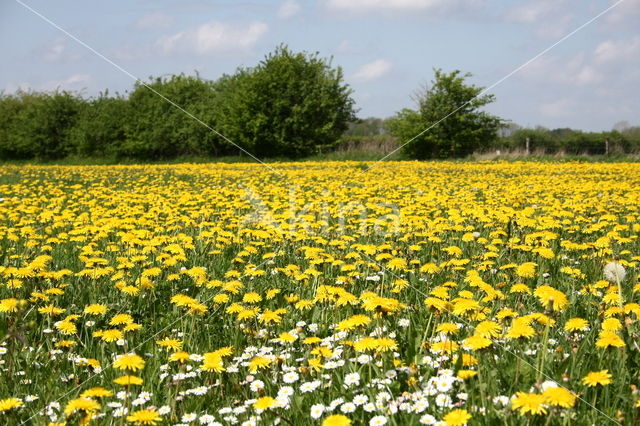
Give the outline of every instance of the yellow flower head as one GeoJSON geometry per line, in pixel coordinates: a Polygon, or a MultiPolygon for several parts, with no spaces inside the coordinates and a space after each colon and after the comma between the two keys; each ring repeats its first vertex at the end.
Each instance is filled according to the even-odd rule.
{"type": "Polygon", "coordinates": [[[511,400],[511,406],[513,410],[519,410],[520,415],[531,414],[535,415],[547,413],[546,406],[546,399],[544,395],[532,393],[517,392],[515,396],[511,400]]]}
{"type": "Polygon", "coordinates": [[[8,411],[12,409],[20,407],[24,405],[21,399],[17,398],[8,398],[0,400],[0,412],[3,412],[8,411]]]}
{"type": "Polygon", "coordinates": [[[135,371],[140,370],[144,368],[145,362],[143,358],[136,354],[132,353],[132,354],[119,355],[114,362],[113,365],[114,368],[122,370],[130,370],[135,371]]]}
{"type": "Polygon", "coordinates": [[[137,425],[155,425],[163,420],[159,413],[152,409],[142,409],[134,412],[126,418],[128,422],[133,423],[137,425]]]}
{"type": "Polygon", "coordinates": [[[606,369],[600,371],[592,372],[588,373],[582,380],[583,384],[589,387],[594,387],[599,385],[601,386],[605,386],[611,383],[612,376],[606,369]]]}
{"type": "Polygon", "coordinates": [[[77,411],[82,411],[87,413],[94,412],[100,410],[101,406],[98,402],[90,398],[84,398],[80,397],[70,401],[68,403],[63,412],[68,416],[72,414],[77,411]]]}
{"type": "Polygon", "coordinates": [[[335,414],[328,417],[323,420],[322,425],[323,426],[350,426],[352,422],[349,418],[343,415],[339,414],[335,414]]]}
{"type": "Polygon", "coordinates": [[[463,409],[455,409],[444,416],[443,420],[447,426],[461,426],[466,425],[468,421],[472,418],[472,415],[467,411],[463,409]]]}

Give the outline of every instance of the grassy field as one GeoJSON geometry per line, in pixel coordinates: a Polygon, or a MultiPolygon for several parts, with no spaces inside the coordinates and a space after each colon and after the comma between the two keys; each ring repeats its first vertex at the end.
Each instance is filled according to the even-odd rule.
{"type": "Polygon", "coordinates": [[[640,164],[632,163],[534,162],[400,162],[370,163],[349,161],[257,164],[230,163],[118,166],[1,166],[0,175],[0,424],[117,424],[308,424],[337,425],[498,424],[517,425],[632,424],[640,420],[639,357],[640,164]]]}

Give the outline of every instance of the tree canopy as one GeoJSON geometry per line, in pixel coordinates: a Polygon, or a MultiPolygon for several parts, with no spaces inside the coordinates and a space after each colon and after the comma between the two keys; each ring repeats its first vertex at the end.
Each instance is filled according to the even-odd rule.
{"type": "Polygon", "coordinates": [[[351,97],[352,90],[343,81],[343,74],[340,67],[332,68],[329,60],[319,58],[318,54],[294,53],[285,46],[279,46],[274,52],[268,55],[256,67],[238,70],[233,76],[224,76],[217,84],[224,100],[220,105],[218,121],[221,133],[259,157],[276,156],[299,157],[315,153],[319,147],[328,146],[336,142],[351,121],[355,119],[354,101],[351,97]]]}
{"type": "Polygon", "coordinates": [[[397,113],[389,122],[390,131],[400,139],[400,144],[406,144],[404,149],[407,156],[418,159],[460,157],[471,154],[475,151],[491,145],[497,138],[502,120],[479,109],[496,100],[494,95],[482,94],[483,88],[467,84],[465,80],[473,75],[469,73],[464,74],[457,70],[447,73],[437,69],[431,85],[416,94],[418,111],[406,108],[397,113]]]}

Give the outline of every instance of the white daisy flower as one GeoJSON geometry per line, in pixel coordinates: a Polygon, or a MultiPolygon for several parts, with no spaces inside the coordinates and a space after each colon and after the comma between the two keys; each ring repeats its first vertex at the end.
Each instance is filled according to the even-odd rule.
{"type": "Polygon", "coordinates": [[[283,376],[283,380],[284,382],[289,384],[294,383],[299,379],[299,374],[294,371],[292,371],[287,373],[283,376]]]}
{"type": "Polygon", "coordinates": [[[356,409],[357,408],[356,405],[350,402],[348,402],[341,405],[340,411],[346,414],[351,413],[353,413],[356,409]]]}
{"type": "Polygon", "coordinates": [[[315,404],[311,407],[310,411],[310,415],[313,419],[317,419],[321,417],[325,410],[325,408],[323,404],[315,404]]]}
{"type": "Polygon", "coordinates": [[[371,426],[381,426],[386,424],[387,422],[387,418],[383,416],[378,415],[370,419],[369,424],[371,426]]]}
{"type": "Polygon", "coordinates": [[[360,382],[360,377],[359,373],[355,372],[353,373],[347,374],[344,381],[345,385],[349,386],[358,385],[360,382]]]}

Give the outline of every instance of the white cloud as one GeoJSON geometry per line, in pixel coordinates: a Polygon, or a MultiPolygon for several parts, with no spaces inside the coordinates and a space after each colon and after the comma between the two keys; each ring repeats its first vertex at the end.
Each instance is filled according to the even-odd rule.
{"type": "Polygon", "coordinates": [[[147,59],[154,53],[148,48],[150,47],[140,44],[134,44],[128,41],[124,43],[115,46],[107,51],[106,56],[117,61],[129,61],[134,60],[138,61],[147,59]]]}
{"type": "Polygon", "coordinates": [[[592,51],[573,54],[572,56],[556,55],[547,55],[539,58],[521,71],[521,78],[545,86],[552,84],[559,84],[565,86],[588,86],[594,89],[601,89],[621,85],[626,85],[638,79],[640,64],[640,35],[628,39],[606,40],[598,44],[592,51]]]}
{"type": "Polygon", "coordinates": [[[630,40],[621,40],[617,41],[611,40],[604,41],[597,46],[594,53],[594,57],[595,61],[601,64],[605,64],[625,62],[635,60],[640,56],[640,36],[636,36],[630,40]]]}
{"type": "Polygon", "coordinates": [[[574,100],[567,98],[561,98],[551,102],[543,104],[539,107],[540,113],[544,116],[553,118],[560,117],[565,117],[573,115],[575,111],[576,103],[574,100]]]}
{"type": "Polygon", "coordinates": [[[567,34],[571,23],[574,18],[574,10],[566,4],[565,0],[558,0],[551,2],[529,1],[508,9],[503,16],[503,20],[510,23],[516,23],[535,26],[534,34],[541,39],[558,39],[567,34]]]}
{"type": "Polygon", "coordinates": [[[505,15],[505,19],[509,22],[522,23],[535,23],[554,9],[553,2],[536,2],[532,3],[526,3],[510,9],[505,15]]]}
{"type": "Polygon", "coordinates": [[[347,40],[343,40],[338,46],[336,49],[337,54],[338,53],[350,53],[353,49],[352,43],[347,40]]]}
{"type": "Polygon", "coordinates": [[[79,74],[74,74],[65,79],[57,80],[50,80],[43,83],[34,84],[26,82],[13,83],[6,85],[3,92],[11,94],[20,91],[26,92],[33,91],[50,91],[61,90],[77,91],[87,88],[87,85],[93,80],[91,74],[87,74],[77,73],[79,74]]]}
{"type": "Polygon", "coordinates": [[[580,53],[568,58],[564,57],[544,56],[538,59],[524,68],[521,72],[521,76],[527,80],[535,82],[540,85],[559,84],[573,86],[585,85],[601,81],[603,77],[602,71],[592,64],[591,57],[582,53],[580,53]]]}
{"type": "Polygon", "coordinates": [[[282,19],[288,19],[298,14],[301,9],[300,4],[295,0],[285,0],[281,5],[278,10],[278,17],[282,19]]]}
{"type": "Polygon", "coordinates": [[[343,40],[335,49],[335,53],[340,54],[350,55],[366,53],[366,49],[361,48],[357,47],[351,41],[347,40],[343,40]]]}
{"type": "Polygon", "coordinates": [[[72,49],[69,49],[68,42],[65,38],[60,37],[34,49],[34,54],[38,57],[42,58],[44,61],[52,63],[62,63],[70,61],[74,61],[80,58],[80,55],[72,49]]]}
{"type": "Polygon", "coordinates": [[[50,91],[53,90],[79,90],[87,87],[86,86],[92,79],[91,75],[87,74],[74,74],[69,77],[63,80],[56,80],[48,81],[42,84],[40,88],[42,90],[50,91]]]}
{"type": "Polygon", "coordinates": [[[366,64],[359,68],[353,76],[354,80],[361,82],[363,82],[375,80],[385,75],[390,71],[392,67],[392,63],[383,59],[379,59],[372,62],[366,64]]]}
{"type": "Polygon", "coordinates": [[[570,31],[570,25],[574,18],[573,13],[569,13],[565,14],[554,14],[552,18],[548,18],[541,21],[537,26],[534,32],[536,36],[542,39],[546,39],[557,40],[567,35],[570,31]]]}
{"type": "Polygon", "coordinates": [[[203,55],[240,49],[243,50],[248,49],[255,45],[268,31],[268,25],[262,22],[253,22],[245,27],[238,26],[216,21],[212,21],[197,27],[179,32],[170,36],[161,38],[158,42],[160,49],[166,53],[181,52],[192,52],[203,55]]]}
{"type": "Polygon", "coordinates": [[[64,41],[60,39],[58,39],[48,48],[44,54],[44,59],[49,62],[55,62],[61,59],[66,48],[64,41]]]}
{"type": "Polygon", "coordinates": [[[441,0],[326,0],[326,6],[331,9],[346,11],[388,10],[405,10],[409,11],[416,10],[424,10],[447,5],[453,1],[441,0]]]}
{"type": "Polygon", "coordinates": [[[628,0],[620,2],[617,0],[610,0],[611,5],[618,3],[615,7],[609,11],[605,17],[604,21],[618,29],[622,26],[628,26],[631,28],[637,28],[637,23],[640,18],[640,2],[636,0],[628,0]]]}
{"type": "Polygon", "coordinates": [[[136,20],[135,26],[140,29],[144,29],[165,28],[170,27],[172,24],[173,26],[174,18],[161,12],[156,12],[151,14],[143,16],[137,22],[136,20]]]}
{"type": "Polygon", "coordinates": [[[26,82],[20,82],[18,83],[10,83],[1,90],[0,89],[0,93],[13,94],[14,94],[19,91],[25,92],[29,92],[30,91],[35,90],[32,86],[32,85],[26,82]]]}
{"type": "Polygon", "coordinates": [[[580,85],[584,85],[594,83],[601,81],[603,77],[601,73],[594,67],[590,65],[585,65],[575,74],[576,83],[580,85]]]}

